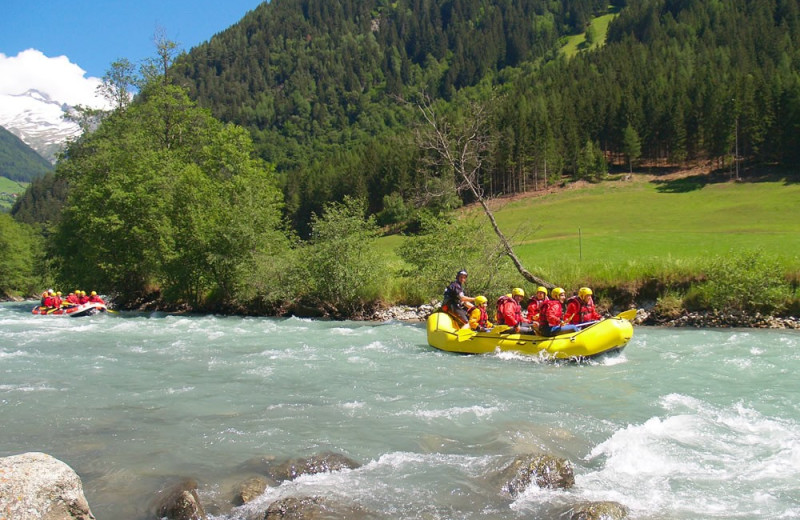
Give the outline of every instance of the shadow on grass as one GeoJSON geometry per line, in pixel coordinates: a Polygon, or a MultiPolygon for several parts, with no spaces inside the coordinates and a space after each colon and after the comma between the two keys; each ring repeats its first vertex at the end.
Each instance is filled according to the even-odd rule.
{"type": "MultiPolygon", "coordinates": [[[[750,165],[746,167],[740,167],[739,179],[734,179],[735,174],[728,168],[714,170],[706,174],[697,174],[684,177],[668,179],[656,179],[651,182],[657,185],[656,190],[661,193],[684,193],[699,190],[710,184],[724,183],[732,181],[746,183],[771,182],[783,182],[786,186],[800,183],[800,172],[776,166],[764,165],[750,165]]],[[[665,170],[654,174],[658,175],[668,175],[672,168],[665,168],[665,170]]]]}

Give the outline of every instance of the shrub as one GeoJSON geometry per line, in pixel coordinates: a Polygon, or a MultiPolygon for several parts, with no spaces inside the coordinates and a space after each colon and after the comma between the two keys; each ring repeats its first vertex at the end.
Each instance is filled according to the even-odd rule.
{"type": "Polygon", "coordinates": [[[658,298],[654,310],[658,315],[668,319],[676,319],[681,315],[684,309],[684,305],[683,298],[677,294],[669,292],[658,298]]]}
{"type": "Polygon", "coordinates": [[[692,290],[687,297],[692,306],[700,305],[718,311],[732,311],[773,313],[780,312],[786,305],[791,297],[791,290],[787,282],[782,268],[775,258],[769,257],[760,251],[751,250],[737,252],[731,251],[729,255],[716,257],[712,260],[707,270],[707,281],[692,290]]]}
{"type": "Polygon", "coordinates": [[[325,204],[323,216],[312,215],[312,242],[304,252],[302,260],[308,275],[307,282],[311,292],[308,297],[335,316],[353,316],[359,314],[376,301],[386,278],[386,270],[372,246],[378,235],[378,229],[374,217],[365,218],[366,202],[346,196],[342,202],[325,204]]]}

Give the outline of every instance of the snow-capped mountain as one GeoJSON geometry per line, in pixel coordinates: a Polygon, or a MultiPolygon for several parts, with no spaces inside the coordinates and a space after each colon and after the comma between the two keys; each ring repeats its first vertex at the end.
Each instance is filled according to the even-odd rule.
{"type": "Polygon", "coordinates": [[[19,137],[24,142],[50,162],[54,163],[57,155],[68,139],[79,136],[81,132],[80,125],[62,118],[70,106],[52,99],[46,94],[36,89],[31,89],[19,94],[0,94],[0,125],[19,137]]]}

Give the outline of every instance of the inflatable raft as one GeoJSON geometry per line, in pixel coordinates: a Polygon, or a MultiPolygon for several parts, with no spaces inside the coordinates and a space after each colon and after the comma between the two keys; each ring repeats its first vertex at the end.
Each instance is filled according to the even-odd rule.
{"type": "Polygon", "coordinates": [[[578,331],[550,337],[516,333],[502,333],[507,327],[497,326],[489,332],[475,332],[468,329],[459,329],[451,316],[443,312],[435,312],[427,319],[427,340],[431,346],[444,351],[466,354],[481,354],[507,351],[553,359],[584,359],[622,350],[633,337],[633,328],[630,321],[635,315],[635,309],[613,317],[601,320],[578,331]]]}
{"type": "Polygon", "coordinates": [[[45,307],[40,305],[33,308],[32,313],[36,315],[71,316],[74,317],[89,316],[108,311],[107,310],[107,305],[100,303],[89,303],[68,307],[55,308],[45,307]]]}

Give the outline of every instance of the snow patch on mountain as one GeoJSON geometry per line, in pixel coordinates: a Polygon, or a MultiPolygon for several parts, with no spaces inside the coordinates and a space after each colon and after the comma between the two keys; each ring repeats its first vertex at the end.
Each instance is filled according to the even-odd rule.
{"type": "Polygon", "coordinates": [[[81,130],[78,124],[66,120],[62,117],[71,107],[50,98],[47,94],[35,89],[30,89],[19,94],[0,94],[0,124],[52,163],[54,163],[57,155],[67,141],[80,135],[81,130]]]}

